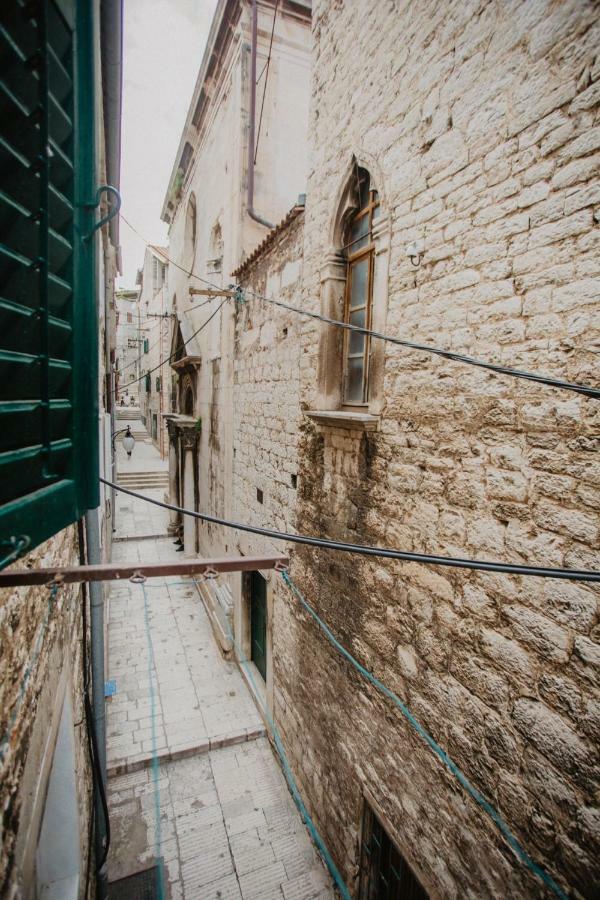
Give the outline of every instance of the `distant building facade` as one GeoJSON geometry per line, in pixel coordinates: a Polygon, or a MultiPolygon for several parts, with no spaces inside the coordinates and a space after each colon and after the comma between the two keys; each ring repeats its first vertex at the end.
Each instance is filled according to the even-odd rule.
{"type": "Polygon", "coordinates": [[[168,364],[172,331],[173,312],[169,294],[168,259],[166,248],[151,245],[146,248],[143,267],[138,274],[140,292],[138,300],[140,353],[140,375],[139,392],[141,417],[153,442],[164,458],[167,451],[166,424],[164,416],[171,411],[172,385],[172,373],[168,364]]]}
{"type": "Polygon", "coordinates": [[[115,364],[116,386],[116,401],[118,405],[125,401],[128,405],[138,405],[139,399],[141,361],[142,355],[141,320],[139,306],[139,290],[118,290],[115,295],[116,325],[116,349],[115,364]]]}

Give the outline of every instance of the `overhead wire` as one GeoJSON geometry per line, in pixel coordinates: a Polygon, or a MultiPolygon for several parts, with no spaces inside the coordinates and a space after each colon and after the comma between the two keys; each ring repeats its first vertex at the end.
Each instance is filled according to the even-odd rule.
{"type": "MultiPolygon", "coordinates": [[[[393,345],[437,356],[455,362],[480,368],[501,375],[530,381],[550,387],[575,392],[594,399],[600,399],[600,389],[515,368],[489,362],[434,346],[408,340],[358,326],[278,300],[270,298],[246,288],[243,293],[261,301],[297,314],[341,329],[371,337],[393,345]]],[[[223,289],[194,272],[182,266],[166,255],[169,263],[183,272],[189,277],[193,277],[217,291],[223,289]]],[[[120,213],[120,217],[131,230],[147,243],[138,230],[120,213]]]]}
{"type": "MultiPolygon", "coordinates": [[[[128,388],[132,385],[142,381],[148,376],[160,369],[178,355],[180,348],[177,349],[157,365],[136,379],[128,382],[125,386],[128,388]]],[[[226,300],[222,300],[219,305],[196,331],[191,334],[183,343],[184,347],[196,336],[201,332],[218,313],[226,300]]],[[[111,393],[116,394],[115,389],[111,393]]]]}
{"type": "Polygon", "coordinates": [[[265,65],[266,71],[261,104],[257,134],[256,143],[254,150],[254,164],[256,164],[259,143],[260,137],[264,106],[269,74],[272,49],[274,34],[276,19],[278,10],[279,0],[276,0],[275,5],[268,53],[267,60],[265,65]]]}
{"type": "Polygon", "coordinates": [[[233,521],[209,514],[188,509],[149,497],[115,483],[100,476],[100,481],[113,489],[169,510],[217,525],[259,535],[273,539],[366,556],[393,559],[414,563],[528,576],[587,582],[600,582],[600,572],[585,570],[522,565],[483,560],[434,555],[393,549],[372,545],[357,544],[332,540],[301,534],[295,534],[233,521]]]}

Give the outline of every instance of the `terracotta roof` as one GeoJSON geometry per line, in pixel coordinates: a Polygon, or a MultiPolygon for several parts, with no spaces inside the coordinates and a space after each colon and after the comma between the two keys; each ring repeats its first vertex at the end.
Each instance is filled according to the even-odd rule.
{"type": "Polygon", "coordinates": [[[296,204],[288,213],[265,237],[262,241],[255,249],[241,264],[237,269],[232,272],[233,276],[237,277],[243,274],[251,264],[265,252],[274,242],[291,222],[295,220],[305,209],[304,205],[296,204]]]}
{"type": "Polygon", "coordinates": [[[168,247],[161,247],[163,246],[148,244],[149,248],[155,253],[164,257],[167,262],[168,260],[168,247]]]}

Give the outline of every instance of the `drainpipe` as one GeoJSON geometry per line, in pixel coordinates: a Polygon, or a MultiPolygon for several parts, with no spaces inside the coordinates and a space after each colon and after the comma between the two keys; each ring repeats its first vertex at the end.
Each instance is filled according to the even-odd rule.
{"type": "Polygon", "coordinates": [[[248,141],[248,164],[247,187],[247,213],[253,220],[270,229],[274,226],[255,212],[254,207],[254,187],[255,165],[254,161],[255,135],[256,91],[257,45],[257,33],[258,15],[257,0],[252,0],[251,45],[250,99],[248,141]]]}
{"type": "MultiPolygon", "coordinates": [[[[92,705],[98,752],[98,765],[106,793],[106,739],[104,690],[105,686],[104,657],[104,605],[102,582],[89,582],[92,680],[92,705]]],[[[85,518],[87,557],[88,564],[93,565],[102,563],[101,552],[99,518],[99,509],[86,511],[85,518]]],[[[95,787],[95,859],[100,860],[104,854],[107,833],[99,789],[95,787]]],[[[104,900],[108,895],[108,885],[107,868],[106,863],[97,874],[96,900],[104,900]]]]}

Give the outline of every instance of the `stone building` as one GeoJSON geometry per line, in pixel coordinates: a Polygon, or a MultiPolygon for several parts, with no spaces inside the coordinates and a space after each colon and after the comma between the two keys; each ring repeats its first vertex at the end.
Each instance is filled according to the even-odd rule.
{"type": "Polygon", "coordinates": [[[173,312],[169,297],[167,248],[149,245],[145,252],[143,268],[138,272],[138,282],[140,289],[138,305],[140,352],[140,376],[139,391],[141,416],[153,442],[164,458],[167,451],[167,442],[164,415],[172,411],[172,377],[164,364],[170,352],[173,312]]]}
{"type": "MultiPolygon", "coordinates": [[[[98,474],[111,475],[112,366],[115,350],[114,284],[118,265],[118,218],[98,229],[99,220],[117,210],[104,185],[119,188],[120,95],[120,3],[79,2],[50,0],[46,3],[7,2],[0,11],[3,97],[3,144],[2,345],[0,552],[0,569],[16,558],[13,568],[35,569],[105,561],[110,551],[112,512],[110,492],[99,487],[98,474]]],[[[104,844],[104,821],[94,801],[84,697],[92,694],[89,666],[92,657],[100,675],[93,683],[93,708],[100,770],[104,759],[102,648],[102,593],[95,584],[93,614],[87,588],[77,584],[0,588],[0,895],[4,898],[55,897],[75,899],[93,890],[104,844]],[[91,650],[90,613],[95,620],[96,651],[91,650]],[[95,851],[90,827],[97,808],[95,851]]],[[[101,870],[98,883],[105,884],[106,869],[101,870]]]]}
{"type": "MultiPolygon", "coordinates": [[[[305,188],[307,167],[307,127],[309,82],[310,4],[293,0],[260,2],[256,0],[219,0],[177,154],[163,210],[163,218],[170,223],[169,240],[169,289],[175,315],[172,346],[178,414],[170,418],[171,492],[174,500],[188,499],[217,514],[229,514],[234,506],[230,473],[232,468],[233,305],[190,293],[190,289],[202,290],[208,284],[224,288],[231,282],[231,273],[285,214],[305,188]]],[[[185,554],[222,550],[229,538],[221,528],[199,528],[189,518],[184,524],[185,554]]],[[[226,588],[215,601],[218,615],[232,616],[232,596],[226,588]]]]}
{"type": "MultiPolygon", "coordinates": [[[[244,523],[425,554],[597,571],[599,555],[597,402],[580,394],[490,372],[318,323],[260,301],[256,294],[421,344],[581,384],[597,385],[599,302],[598,224],[600,205],[598,106],[600,16],[594,2],[374,3],[363,17],[352,0],[321,0],[313,5],[310,149],[305,211],[298,207],[232,272],[244,291],[220,337],[220,367],[229,353],[231,402],[203,380],[211,358],[201,341],[195,413],[201,412],[198,508],[244,523]],[[222,442],[218,415],[231,423],[222,442]]],[[[379,879],[392,877],[401,895],[457,897],[596,896],[600,885],[600,815],[597,802],[600,727],[598,589],[592,584],[372,558],[307,547],[292,548],[291,575],[299,590],[349,653],[399,699],[489,806],[485,811],[401,711],[343,658],[275,572],[231,581],[231,606],[206,598],[223,649],[229,650],[227,621],[233,621],[238,654],[255,665],[258,694],[279,730],[304,800],[353,897],[372,897],[379,879]],[[505,823],[522,854],[512,850],[489,809],[505,823]]],[[[247,553],[274,548],[270,540],[200,525],[199,547],[247,553]]]]}
{"type": "Polygon", "coordinates": [[[115,295],[116,327],[116,344],[115,367],[116,378],[115,391],[117,405],[123,399],[127,398],[129,403],[137,405],[139,395],[140,363],[142,351],[140,344],[141,323],[139,307],[139,290],[124,290],[117,291],[115,295]]]}

